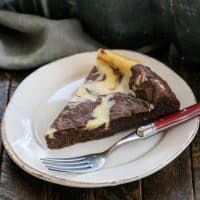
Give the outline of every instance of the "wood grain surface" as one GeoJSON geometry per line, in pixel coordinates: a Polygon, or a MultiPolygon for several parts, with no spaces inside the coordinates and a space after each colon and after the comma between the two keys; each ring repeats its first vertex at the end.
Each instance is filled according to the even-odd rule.
{"type": "MultiPolygon", "coordinates": [[[[0,199],[5,200],[19,200],[30,200],[34,199],[49,200],[60,200],[64,199],[71,200],[146,200],[200,200],[200,134],[199,132],[191,145],[174,161],[158,172],[142,180],[118,186],[113,187],[90,189],[66,187],[46,182],[33,177],[20,169],[9,157],[4,149],[0,139],[0,199]]],[[[187,64],[183,64],[181,60],[176,58],[168,60],[168,56],[167,52],[157,52],[151,55],[168,64],[180,75],[187,81],[193,90],[196,96],[198,101],[200,101],[200,71],[197,66],[192,66],[187,64]]],[[[21,71],[17,72],[5,71],[0,70],[0,121],[6,107],[6,106],[14,91],[20,83],[31,71],[21,71]]]]}
{"type": "MultiPolygon", "coordinates": [[[[0,126],[1,124],[1,120],[7,104],[8,100],[9,91],[10,85],[10,75],[8,73],[4,72],[1,69],[0,74],[0,126]]],[[[1,138],[0,140],[0,156],[1,156],[3,152],[2,143],[1,138]]]]}
{"type": "Polygon", "coordinates": [[[162,170],[151,176],[144,179],[143,182],[143,199],[154,200],[161,200],[159,199],[166,200],[170,199],[177,200],[190,200],[194,199],[193,193],[192,176],[191,166],[190,153],[189,149],[186,149],[178,158],[162,170]]]}

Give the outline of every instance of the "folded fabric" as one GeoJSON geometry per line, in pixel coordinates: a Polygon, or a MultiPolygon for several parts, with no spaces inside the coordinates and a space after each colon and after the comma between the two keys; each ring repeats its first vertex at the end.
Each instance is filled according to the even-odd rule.
{"type": "Polygon", "coordinates": [[[67,18],[76,17],[78,14],[78,9],[77,0],[0,0],[0,8],[1,10],[5,10],[14,11],[19,13],[23,13],[35,15],[44,16],[48,18],[55,19],[63,19],[67,18]]]}
{"type": "Polygon", "coordinates": [[[41,17],[24,14],[20,14],[7,11],[0,11],[0,68],[11,69],[17,69],[15,70],[33,68],[65,56],[68,56],[76,53],[95,50],[104,45],[102,45],[91,38],[83,31],[81,26],[78,20],[73,19],[59,20],[51,20],[41,17]]]}

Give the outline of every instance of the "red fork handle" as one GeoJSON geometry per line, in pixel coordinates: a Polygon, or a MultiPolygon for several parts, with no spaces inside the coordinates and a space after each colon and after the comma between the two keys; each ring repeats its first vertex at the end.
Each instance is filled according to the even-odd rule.
{"type": "Polygon", "coordinates": [[[196,117],[200,115],[200,103],[198,103],[183,109],[175,113],[169,115],[161,119],[154,121],[154,124],[155,126],[158,131],[162,131],[179,124],[184,122],[188,120],[196,117]]]}
{"type": "Polygon", "coordinates": [[[186,121],[194,118],[198,116],[200,116],[200,103],[198,103],[183,109],[175,113],[169,115],[165,117],[155,121],[153,123],[143,126],[139,127],[137,130],[137,135],[141,136],[142,137],[147,137],[153,135],[157,133],[165,130],[169,128],[177,125],[182,123],[186,121]]]}

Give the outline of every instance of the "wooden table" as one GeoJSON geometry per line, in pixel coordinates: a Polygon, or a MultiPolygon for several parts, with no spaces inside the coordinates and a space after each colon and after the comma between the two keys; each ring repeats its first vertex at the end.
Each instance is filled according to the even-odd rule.
{"type": "MultiPolygon", "coordinates": [[[[167,166],[158,172],[142,180],[114,187],[91,189],[83,189],[60,186],[43,181],[31,176],[23,171],[18,167],[14,163],[9,157],[4,149],[0,140],[0,199],[4,200],[7,199],[15,199],[28,200],[33,199],[37,200],[44,199],[50,199],[54,200],[56,199],[79,200],[77,199],[86,200],[102,200],[106,199],[111,200],[166,200],[183,200],[200,199],[200,134],[199,132],[190,146],[175,160],[167,166]]],[[[160,52],[158,51],[151,54],[158,59],[168,64],[181,76],[185,79],[192,88],[196,96],[198,101],[200,101],[200,67],[189,64],[182,64],[181,59],[177,56],[171,56],[169,60],[168,52],[160,52]]],[[[14,91],[24,77],[28,75],[31,71],[23,71],[15,72],[0,70],[0,119],[1,119],[6,106],[14,91]]]]}

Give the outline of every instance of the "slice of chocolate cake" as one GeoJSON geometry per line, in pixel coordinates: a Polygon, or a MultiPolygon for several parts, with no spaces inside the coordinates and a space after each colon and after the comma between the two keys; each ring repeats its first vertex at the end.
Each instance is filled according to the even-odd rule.
{"type": "Polygon", "coordinates": [[[136,127],[169,114],[178,110],[180,105],[175,95],[171,90],[166,82],[155,73],[148,67],[144,66],[137,61],[126,58],[107,50],[100,49],[97,54],[96,66],[91,71],[87,77],[85,83],[77,90],[75,94],[56,118],[49,129],[48,129],[45,137],[49,148],[60,148],[78,143],[97,139],[110,136],[120,131],[136,127]]]}

